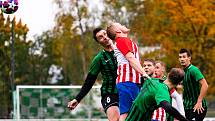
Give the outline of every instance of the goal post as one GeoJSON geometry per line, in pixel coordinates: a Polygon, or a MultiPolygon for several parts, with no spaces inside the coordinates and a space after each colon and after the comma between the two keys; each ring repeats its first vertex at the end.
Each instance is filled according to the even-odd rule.
{"type": "Polygon", "coordinates": [[[80,103],[73,111],[71,111],[67,108],[67,104],[69,100],[73,99],[79,92],[81,88],[81,86],[61,86],[57,85],[49,86],[40,85],[42,86],[28,85],[20,85],[16,86],[16,119],[70,119],[106,119],[106,115],[105,114],[102,110],[101,102],[100,89],[101,86],[93,86],[93,87],[89,93],[80,103]]]}

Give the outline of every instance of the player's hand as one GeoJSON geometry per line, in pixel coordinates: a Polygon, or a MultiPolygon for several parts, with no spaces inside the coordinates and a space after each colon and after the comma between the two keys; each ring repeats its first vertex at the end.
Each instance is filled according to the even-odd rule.
{"type": "Polygon", "coordinates": [[[76,106],[80,103],[75,99],[71,100],[73,101],[69,101],[67,106],[70,110],[74,110],[72,109],[76,108],[76,106]]]}
{"type": "Polygon", "coordinates": [[[197,110],[198,114],[203,113],[204,109],[202,106],[202,101],[198,101],[194,107],[193,110],[194,108],[193,112],[196,112],[197,110]]]}
{"type": "Polygon", "coordinates": [[[151,77],[146,74],[143,74],[142,77],[147,79],[151,79],[151,77]]]}

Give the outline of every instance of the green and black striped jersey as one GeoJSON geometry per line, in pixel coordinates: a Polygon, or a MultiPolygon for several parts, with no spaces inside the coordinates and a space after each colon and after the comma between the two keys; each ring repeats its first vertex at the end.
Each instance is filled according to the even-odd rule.
{"type": "MultiPolygon", "coordinates": [[[[184,69],[185,75],[184,79],[182,85],[183,83],[183,89],[184,89],[183,93],[184,105],[185,110],[189,109],[193,109],[193,108],[197,102],[200,92],[201,88],[200,82],[199,81],[205,77],[203,75],[197,67],[191,64],[186,68],[184,69]]],[[[202,100],[202,105],[203,107],[207,107],[207,103],[205,99],[202,100]]]]}
{"type": "Polygon", "coordinates": [[[114,56],[114,51],[111,51],[111,52],[103,50],[102,52],[101,50],[93,60],[90,67],[89,72],[92,75],[98,76],[98,75],[101,71],[102,76],[102,80],[101,95],[110,94],[116,94],[117,92],[116,86],[117,70],[117,62],[114,56]]]}

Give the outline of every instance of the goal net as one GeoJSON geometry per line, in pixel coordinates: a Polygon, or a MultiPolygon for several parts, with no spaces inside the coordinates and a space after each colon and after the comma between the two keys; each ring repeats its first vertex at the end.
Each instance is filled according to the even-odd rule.
{"type": "Polygon", "coordinates": [[[16,97],[17,111],[16,115],[17,119],[106,119],[105,113],[102,110],[102,108],[100,100],[101,99],[100,92],[100,86],[94,86],[91,90],[87,95],[76,108],[75,110],[71,111],[67,108],[67,104],[69,100],[73,99],[79,92],[81,88],[81,86],[17,86],[16,89],[16,97]]]}

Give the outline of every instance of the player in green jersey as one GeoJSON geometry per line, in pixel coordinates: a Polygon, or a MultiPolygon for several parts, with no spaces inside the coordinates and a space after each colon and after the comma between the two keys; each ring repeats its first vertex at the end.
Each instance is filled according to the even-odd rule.
{"type": "Polygon", "coordinates": [[[208,86],[207,82],[200,70],[195,66],[191,64],[191,52],[186,49],[181,49],[179,53],[179,61],[181,65],[184,69],[185,75],[185,77],[182,84],[183,84],[184,91],[183,92],[184,104],[185,110],[185,114],[188,119],[194,121],[203,121],[204,117],[206,116],[207,110],[207,104],[205,98],[207,92],[208,86]]]}
{"type": "Polygon", "coordinates": [[[138,96],[135,100],[129,113],[127,119],[126,117],[126,121],[151,121],[153,111],[159,107],[160,107],[164,108],[166,112],[178,119],[178,120],[187,121],[187,119],[180,114],[176,109],[171,106],[170,101],[170,96],[169,91],[177,85],[182,81],[184,77],[184,73],[182,69],[178,68],[173,68],[168,74],[167,79],[162,83],[160,79],[154,78],[149,79],[145,81],[141,90],[141,91],[138,96]]]}
{"type": "MultiPolygon", "coordinates": [[[[170,89],[170,95],[172,99],[172,103],[171,103],[173,107],[177,109],[180,113],[181,114],[184,116],[185,116],[184,106],[183,105],[182,93],[182,91],[180,95],[178,92],[178,91],[182,90],[181,83],[179,86],[178,84],[176,90],[174,87],[171,91],[170,89]]],[[[164,62],[160,61],[156,61],[155,63],[154,76],[156,78],[160,78],[162,80],[166,80],[167,76],[166,71],[166,64],[164,62]]],[[[165,121],[166,120],[165,118],[161,119],[159,118],[163,116],[161,115],[159,114],[164,114],[162,113],[166,111],[162,109],[164,108],[159,108],[155,111],[154,112],[152,118],[156,120],[154,121],[163,121],[161,120],[165,121]],[[158,119],[160,120],[157,120],[158,119]]],[[[171,115],[170,117],[168,114],[165,116],[164,117],[168,118],[167,119],[167,121],[174,121],[174,119],[171,115]]]]}
{"type": "MultiPolygon", "coordinates": [[[[147,74],[151,77],[162,79],[159,81],[163,81],[166,80],[167,76],[166,78],[166,67],[164,62],[160,61],[155,61],[152,59],[147,59],[149,58],[145,59],[144,59],[143,63],[143,67],[146,73],[147,74]]],[[[173,121],[173,118],[169,117],[171,116],[166,115],[166,114],[165,110],[161,107],[160,107],[154,111],[152,117],[152,121],[163,121],[167,120],[169,121],[173,121]],[[170,119],[172,120],[169,120],[170,119]]],[[[185,116],[184,110],[183,101],[181,97],[176,91],[173,87],[173,89],[169,91],[171,98],[175,99],[177,103],[177,107],[178,106],[176,109],[184,116],[185,116]]]]}
{"type": "Polygon", "coordinates": [[[114,56],[114,52],[112,48],[112,40],[110,40],[107,36],[106,31],[101,28],[95,28],[93,32],[93,36],[96,41],[101,45],[103,46],[104,50],[100,51],[94,58],[90,66],[90,68],[86,79],[79,93],[76,97],[76,98],[69,102],[68,103],[68,108],[72,110],[76,107],[79,103],[90,90],[95,82],[98,75],[101,71],[103,82],[102,81],[101,91],[101,95],[102,97],[101,102],[105,112],[108,118],[108,120],[113,121],[118,121],[120,114],[119,115],[118,100],[118,95],[116,87],[117,67],[117,63],[115,58],[114,56]]]}

